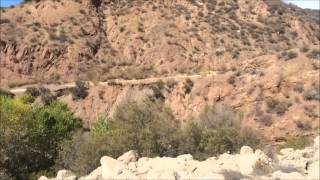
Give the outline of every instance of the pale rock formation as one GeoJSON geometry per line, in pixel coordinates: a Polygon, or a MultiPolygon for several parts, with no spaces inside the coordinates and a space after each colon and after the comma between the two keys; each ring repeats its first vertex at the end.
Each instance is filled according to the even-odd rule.
{"type": "Polygon", "coordinates": [[[120,175],[123,172],[125,165],[121,162],[110,157],[106,156],[103,156],[100,161],[102,168],[102,178],[105,179],[111,179],[112,177],[120,175]]]}

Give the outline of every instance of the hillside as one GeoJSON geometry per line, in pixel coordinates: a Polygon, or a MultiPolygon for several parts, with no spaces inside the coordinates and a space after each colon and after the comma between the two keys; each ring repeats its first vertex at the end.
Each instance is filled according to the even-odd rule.
{"type": "Polygon", "coordinates": [[[30,82],[46,82],[73,81],[77,78],[103,80],[118,78],[128,79],[155,76],[162,76],[185,73],[198,73],[204,71],[220,69],[221,64],[227,67],[235,61],[245,61],[254,57],[266,54],[280,53],[292,48],[319,45],[319,17],[314,13],[305,11],[297,7],[285,5],[279,1],[262,1],[230,0],[204,1],[198,0],[190,1],[186,0],[178,1],[145,1],[141,0],[129,1],[124,0],[116,1],[104,1],[96,6],[92,5],[91,0],[77,0],[63,1],[45,0],[26,3],[13,8],[1,10],[1,64],[1,86],[9,85],[13,86],[30,82]]]}
{"type": "Polygon", "coordinates": [[[111,115],[118,104],[128,97],[136,98],[155,93],[152,83],[145,83],[145,79],[154,78],[165,81],[164,88],[160,90],[166,104],[171,108],[178,119],[185,122],[198,114],[206,106],[220,101],[242,113],[244,126],[252,126],[263,131],[269,139],[283,141],[287,135],[308,134],[319,128],[320,106],[320,94],[319,79],[320,57],[319,42],[320,38],[319,19],[317,12],[307,11],[294,6],[284,4],[279,1],[257,0],[253,1],[243,0],[179,0],[175,1],[165,0],[146,1],[140,0],[129,1],[123,0],[96,1],[82,0],[44,0],[25,3],[15,7],[1,10],[0,57],[1,87],[8,88],[19,87],[26,84],[50,84],[70,82],[80,79],[93,82],[96,86],[89,88],[89,97],[75,102],[70,95],[66,94],[58,98],[68,103],[77,116],[83,120],[86,127],[90,127],[99,115],[111,115]],[[136,80],[136,84],[114,83],[114,79],[127,80],[136,80]],[[190,79],[192,83],[188,82],[188,77],[195,75],[200,77],[190,79]],[[182,75],[187,77],[176,80],[175,77],[182,75]],[[98,82],[108,82],[103,85],[98,82]]]}

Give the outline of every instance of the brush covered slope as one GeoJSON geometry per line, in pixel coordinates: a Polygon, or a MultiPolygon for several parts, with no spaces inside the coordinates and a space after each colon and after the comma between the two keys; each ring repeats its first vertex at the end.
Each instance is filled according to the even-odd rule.
{"type": "MultiPolygon", "coordinates": [[[[111,0],[107,1],[93,0],[43,0],[28,2],[13,8],[1,9],[1,86],[40,82],[73,81],[78,78],[103,81],[108,79],[121,78],[125,79],[144,78],[152,76],[163,76],[186,73],[192,74],[210,70],[216,70],[235,61],[245,61],[254,57],[266,54],[278,53],[292,48],[317,45],[320,38],[317,13],[307,11],[296,7],[283,4],[279,1],[217,0],[156,0],[152,1],[136,0],[111,0]]],[[[285,58],[295,55],[289,54],[285,58]]]]}

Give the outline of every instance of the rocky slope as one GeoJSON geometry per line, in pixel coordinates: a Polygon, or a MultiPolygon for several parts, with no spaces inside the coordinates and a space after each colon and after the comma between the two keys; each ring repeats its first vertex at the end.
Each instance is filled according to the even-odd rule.
{"type": "Polygon", "coordinates": [[[151,1],[137,0],[110,0],[106,1],[92,0],[43,0],[41,1],[32,1],[13,8],[1,9],[1,41],[0,45],[1,59],[1,86],[12,86],[34,82],[49,82],[72,81],[78,78],[101,80],[116,78],[141,78],[186,73],[192,73],[218,69],[234,61],[243,61],[262,54],[271,54],[293,48],[319,44],[319,36],[318,16],[314,13],[292,6],[286,5],[278,1],[258,0],[254,1],[242,0],[181,0],[177,1],[167,0],[155,0],[151,1]]]}
{"type": "MultiPolygon", "coordinates": [[[[239,179],[243,180],[258,179],[282,180],[295,179],[308,179],[312,180],[320,178],[319,165],[319,135],[314,141],[314,145],[301,150],[283,149],[272,158],[268,157],[265,153],[258,149],[254,150],[247,146],[241,148],[240,154],[223,154],[218,157],[211,157],[204,161],[200,161],[194,160],[190,154],[182,155],[175,158],[163,157],[148,158],[144,157],[138,159],[135,151],[130,151],[124,154],[117,159],[111,157],[105,156],[100,159],[101,166],[88,175],[80,178],[80,180],[119,179],[171,179],[175,180],[186,179],[196,179],[200,180],[204,179],[227,180],[239,179]]],[[[78,178],[70,171],[66,170],[62,170],[57,173],[57,177],[51,180],[74,180],[78,178]]],[[[39,180],[48,180],[43,175],[39,180]]]]}

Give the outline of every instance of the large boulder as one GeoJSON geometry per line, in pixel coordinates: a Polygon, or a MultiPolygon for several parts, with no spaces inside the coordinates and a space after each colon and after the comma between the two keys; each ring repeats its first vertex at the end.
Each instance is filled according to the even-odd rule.
{"type": "Polygon", "coordinates": [[[111,179],[116,176],[120,175],[123,171],[125,167],[125,165],[121,162],[108,156],[103,156],[100,161],[101,165],[101,174],[103,179],[111,179]]]}
{"type": "Polygon", "coordinates": [[[251,153],[253,152],[249,149],[245,147],[246,148],[241,148],[242,151],[241,152],[239,156],[238,154],[237,162],[240,172],[244,175],[261,175],[269,173],[273,171],[272,160],[267,156],[260,150],[256,150],[255,153],[251,153]]]}
{"type": "Polygon", "coordinates": [[[138,157],[138,153],[136,151],[132,150],[131,150],[127,152],[122,155],[123,156],[118,157],[118,159],[116,160],[123,162],[125,164],[127,164],[131,162],[136,162],[138,157]]]}
{"type": "Polygon", "coordinates": [[[95,180],[102,179],[102,168],[101,166],[99,167],[93,171],[87,176],[85,176],[78,179],[80,180],[95,180]]]}
{"type": "Polygon", "coordinates": [[[311,163],[308,167],[308,179],[318,179],[316,180],[320,179],[320,170],[319,172],[320,165],[319,161],[318,161],[311,163]]]}

